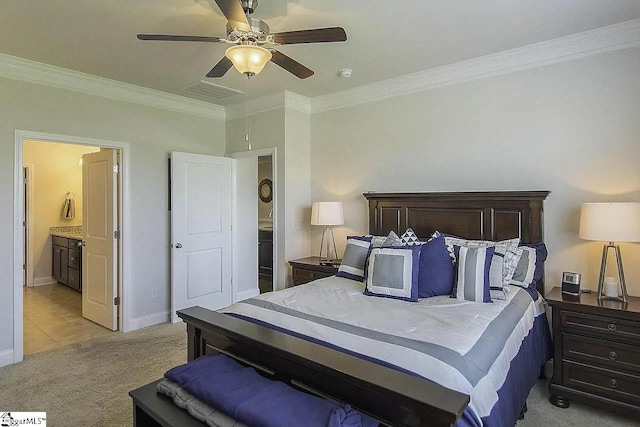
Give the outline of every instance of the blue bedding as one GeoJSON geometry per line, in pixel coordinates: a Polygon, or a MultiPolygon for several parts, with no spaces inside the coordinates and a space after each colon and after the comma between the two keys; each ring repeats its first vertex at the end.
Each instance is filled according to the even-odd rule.
{"type": "Polygon", "coordinates": [[[348,405],[344,405],[299,391],[281,382],[269,380],[257,374],[254,369],[242,366],[229,357],[222,355],[208,355],[183,365],[178,366],[166,372],[165,377],[183,388],[205,403],[244,424],[256,427],[295,427],[303,425],[310,427],[374,427],[378,425],[376,421],[351,409],[348,405]]]}
{"type": "Polygon", "coordinates": [[[429,298],[417,303],[374,300],[350,289],[347,283],[338,283],[336,279],[324,279],[322,284],[299,287],[239,303],[224,310],[231,315],[392,368],[455,388],[420,372],[431,365],[438,366],[432,372],[447,373],[439,378],[450,381],[457,376],[474,388],[470,406],[465,411],[457,426],[513,426],[542,367],[551,355],[551,340],[543,303],[538,297],[534,304],[532,295],[520,288],[514,288],[507,301],[491,304],[467,303],[463,305],[448,298],[429,298]],[[467,333],[470,326],[478,330],[474,343],[461,353],[454,349],[451,339],[435,339],[433,335],[459,337],[467,333]],[[393,324],[400,334],[385,333],[392,316],[401,311],[403,315],[393,324]],[[400,357],[382,357],[389,350],[397,350],[400,357]],[[487,390],[487,376],[491,375],[496,387],[487,390]],[[478,329],[478,321],[484,317],[486,319],[484,329],[478,329]],[[487,310],[500,311],[495,317],[486,316],[487,310]],[[517,339],[508,341],[511,334],[518,327],[517,339]],[[395,326],[403,323],[408,325],[404,330],[395,326]],[[483,392],[475,391],[476,386],[489,391],[483,392]],[[379,325],[370,329],[370,324],[379,325]]]}

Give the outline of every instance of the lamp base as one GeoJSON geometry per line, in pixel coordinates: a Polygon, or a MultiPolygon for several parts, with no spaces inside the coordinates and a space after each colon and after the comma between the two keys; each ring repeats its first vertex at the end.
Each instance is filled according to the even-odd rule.
{"type": "Polygon", "coordinates": [[[327,227],[323,231],[321,243],[320,254],[320,265],[332,265],[337,256],[336,257],[337,252],[334,239],[333,234],[331,229],[327,227]]]}
{"type": "Polygon", "coordinates": [[[627,292],[619,245],[615,245],[613,241],[603,246],[603,251],[598,286],[598,300],[604,300],[619,301],[625,303],[627,302],[628,293],[627,292]],[[608,297],[603,293],[604,287],[604,283],[608,253],[610,248],[615,250],[617,266],[620,284],[620,288],[621,292],[619,297],[608,297]]]}

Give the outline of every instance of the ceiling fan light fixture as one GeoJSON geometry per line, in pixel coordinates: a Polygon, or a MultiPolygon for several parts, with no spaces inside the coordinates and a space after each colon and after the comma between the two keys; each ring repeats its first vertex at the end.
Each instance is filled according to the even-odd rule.
{"type": "Polygon", "coordinates": [[[238,45],[228,48],[225,53],[225,56],[232,62],[234,67],[241,73],[250,76],[260,73],[268,61],[270,61],[272,57],[272,53],[268,50],[259,46],[251,45],[238,45]]]}

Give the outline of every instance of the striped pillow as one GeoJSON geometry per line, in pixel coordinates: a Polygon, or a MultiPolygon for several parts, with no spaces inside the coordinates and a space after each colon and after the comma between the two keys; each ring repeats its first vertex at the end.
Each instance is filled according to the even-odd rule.
{"type": "Polygon", "coordinates": [[[469,301],[484,302],[491,302],[490,285],[490,279],[489,274],[492,260],[496,247],[474,247],[454,246],[458,263],[456,283],[453,290],[452,297],[469,301]]]}
{"type": "Polygon", "coordinates": [[[524,246],[518,248],[523,251],[523,253],[519,260],[517,267],[510,282],[510,284],[522,287],[527,289],[534,281],[534,274],[536,267],[536,249],[524,246]]]}
{"type": "Polygon", "coordinates": [[[362,237],[354,236],[348,236],[346,248],[340,266],[336,275],[337,277],[341,277],[362,282],[365,275],[365,266],[371,245],[372,236],[366,236],[362,237]]]}
{"type": "Polygon", "coordinates": [[[418,284],[420,249],[419,245],[397,247],[379,248],[372,249],[369,261],[365,291],[365,295],[386,297],[412,301],[418,301],[418,284]]]}
{"type": "Polygon", "coordinates": [[[445,243],[450,246],[481,247],[495,247],[495,250],[490,273],[491,286],[495,288],[504,287],[509,284],[517,267],[523,252],[518,246],[520,239],[516,238],[512,239],[499,241],[469,240],[450,235],[445,234],[445,243]]]}

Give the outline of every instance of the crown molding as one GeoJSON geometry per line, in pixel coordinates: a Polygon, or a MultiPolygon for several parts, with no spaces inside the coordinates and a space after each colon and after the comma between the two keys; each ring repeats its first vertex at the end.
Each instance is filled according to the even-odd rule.
{"type": "MultiPolygon", "coordinates": [[[[248,114],[253,115],[281,108],[297,111],[308,114],[311,114],[311,99],[301,95],[288,91],[284,91],[263,96],[249,100],[249,108],[248,114]]],[[[228,105],[225,110],[226,112],[226,118],[230,120],[244,117],[247,113],[244,101],[237,103],[228,105]]]]}
{"type": "MultiPolygon", "coordinates": [[[[640,18],[600,28],[440,67],[311,98],[287,91],[280,92],[253,99],[249,104],[249,115],[257,114],[280,108],[284,108],[309,114],[316,113],[367,103],[485,78],[572,60],[610,51],[640,46],[640,18]]],[[[240,118],[246,115],[244,102],[223,106],[62,68],[0,53],[0,77],[36,83],[148,106],[220,120],[240,118]]]]}
{"type": "Polygon", "coordinates": [[[312,103],[311,98],[306,97],[302,95],[294,93],[295,92],[285,91],[285,105],[287,109],[293,110],[308,114],[311,114],[312,110],[311,103],[312,103]]]}
{"type": "Polygon", "coordinates": [[[325,95],[318,96],[311,99],[311,113],[317,113],[380,100],[403,95],[480,79],[577,59],[610,51],[640,46],[640,19],[633,20],[559,38],[444,66],[325,95]]]}
{"type": "Polygon", "coordinates": [[[139,86],[87,74],[0,53],[0,77],[72,90],[78,92],[179,112],[220,120],[225,120],[225,110],[221,106],[139,86]]]}

